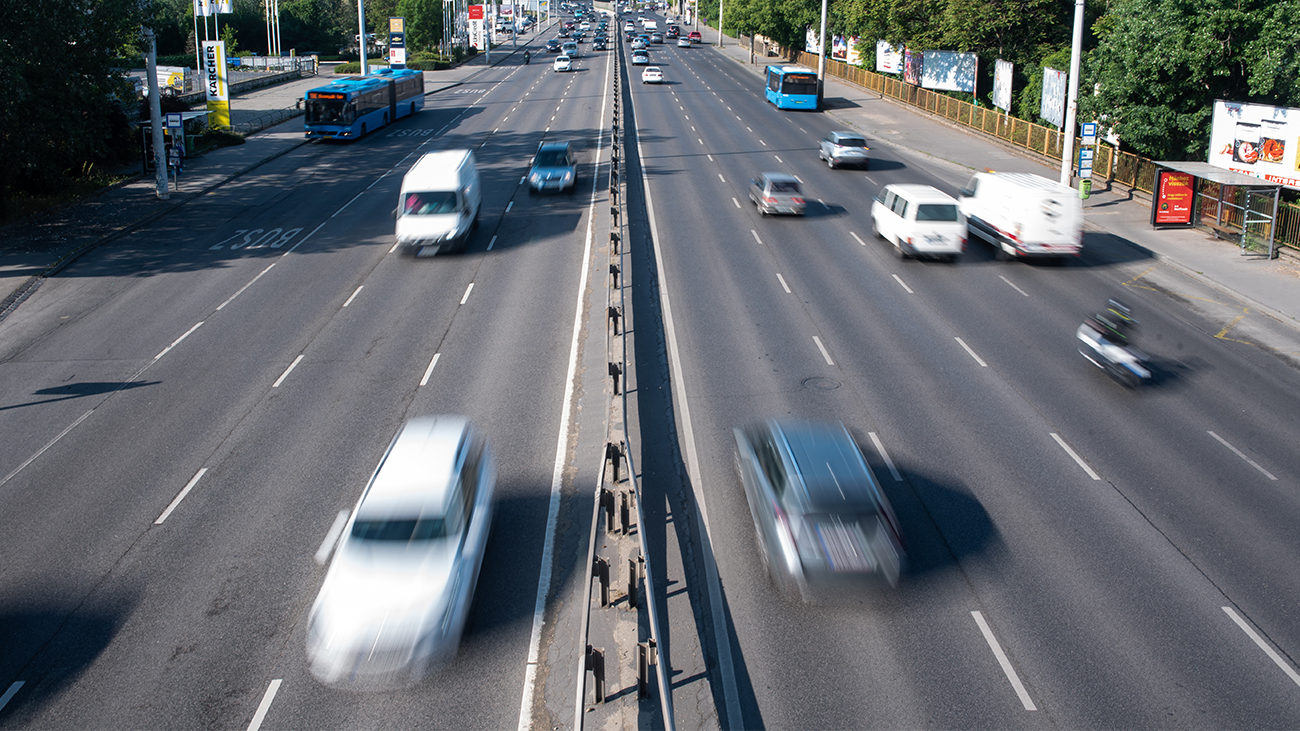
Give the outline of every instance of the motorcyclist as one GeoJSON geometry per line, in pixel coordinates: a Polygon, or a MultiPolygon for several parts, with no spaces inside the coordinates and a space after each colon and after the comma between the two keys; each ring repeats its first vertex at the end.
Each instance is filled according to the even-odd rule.
{"type": "Polygon", "coordinates": [[[1084,322],[1103,338],[1113,344],[1123,347],[1129,346],[1131,335],[1138,322],[1132,318],[1131,308],[1114,299],[1110,299],[1106,310],[1090,316],[1084,322]]]}
{"type": "Polygon", "coordinates": [[[530,63],[531,56],[529,51],[525,50],[523,57],[524,62],[526,65],[530,63]]]}
{"type": "Polygon", "coordinates": [[[1152,376],[1150,372],[1143,364],[1147,358],[1132,346],[1130,341],[1137,322],[1132,317],[1130,308],[1116,300],[1110,299],[1106,310],[1086,317],[1075,334],[1086,346],[1087,350],[1080,348],[1080,353],[1118,379],[1131,387],[1152,376]],[[1090,355],[1088,351],[1095,353],[1097,357],[1090,355]]]}

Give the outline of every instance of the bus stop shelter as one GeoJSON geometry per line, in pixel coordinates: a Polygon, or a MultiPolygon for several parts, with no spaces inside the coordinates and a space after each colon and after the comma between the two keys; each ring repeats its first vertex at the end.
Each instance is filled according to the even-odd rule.
{"type": "Polygon", "coordinates": [[[1212,231],[1215,235],[1238,241],[1243,255],[1266,252],[1269,259],[1276,255],[1274,235],[1282,184],[1201,162],[1158,161],[1152,204],[1151,224],[1155,227],[1199,227],[1212,231]]]}

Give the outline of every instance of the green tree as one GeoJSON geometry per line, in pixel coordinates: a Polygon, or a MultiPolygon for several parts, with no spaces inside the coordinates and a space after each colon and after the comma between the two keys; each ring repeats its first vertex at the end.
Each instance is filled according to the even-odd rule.
{"type": "Polygon", "coordinates": [[[122,99],[132,99],[129,83],[116,67],[124,51],[137,53],[141,24],[150,20],[150,11],[135,0],[42,0],[38,2],[9,3],[0,18],[0,85],[7,99],[0,106],[0,211],[6,210],[9,197],[16,192],[43,194],[58,191],[70,177],[80,174],[87,165],[108,161],[113,157],[112,141],[123,129],[122,99]]]}
{"type": "Polygon", "coordinates": [[[442,41],[443,31],[443,15],[442,0],[399,0],[395,14],[406,18],[407,37],[406,41],[408,50],[429,50],[442,41]]]}

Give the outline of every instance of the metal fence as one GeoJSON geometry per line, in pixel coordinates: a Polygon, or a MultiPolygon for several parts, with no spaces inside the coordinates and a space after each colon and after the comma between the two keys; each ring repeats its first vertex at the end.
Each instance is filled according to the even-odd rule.
{"type": "MultiPolygon", "coordinates": [[[[1054,161],[1060,161],[1063,143],[1062,133],[1056,129],[1013,117],[1008,114],[906,83],[899,79],[828,58],[825,67],[828,74],[943,117],[957,124],[976,129],[1054,161]]],[[[1093,178],[1105,184],[1115,184],[1149,194],[1154,191],[1157,166],[1154,161],[1099,143],[1094,159],[1093,178]]],[[[1276,243],[1300,249],[1300,206],[1283,202],[1274,221],[1276,243]]],[[[1241,236],[1244,217],[1227,215],[1210,227],[1241,236]]],[[[795,51],[793,62],[816,68],[818,55],[795,51]]],[[[1246,231],[1246,240],[1260,238],[1261,231],[1246,231]]],[[[1217,202],[1218,192],[1216,187],[1210,194],[1217,202]]],[[[1082,141],[1076,138],[1076,150],[1082,141]]]]}

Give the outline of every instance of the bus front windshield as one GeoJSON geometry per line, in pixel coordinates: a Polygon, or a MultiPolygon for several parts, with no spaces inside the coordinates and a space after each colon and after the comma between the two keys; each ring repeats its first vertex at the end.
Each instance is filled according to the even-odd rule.
{"type": "Polygon", "coordinates": [[[791,95],[815,95],[817,92],[817,80],[815,75],[811,74],[786,74],[783,79],[781,93],[791,95]]]}
{"type": "Polygon", "coordinates": [[[333,124],[348,124],[351,120],[351,105],[344,99],[308,99],[306,103],[306,123],[333,124]]]}

